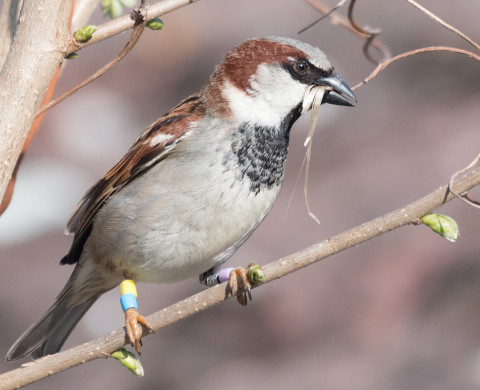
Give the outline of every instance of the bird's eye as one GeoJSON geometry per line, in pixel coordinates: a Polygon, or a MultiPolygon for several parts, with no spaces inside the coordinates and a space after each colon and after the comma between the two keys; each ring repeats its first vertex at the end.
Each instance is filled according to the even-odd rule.
{"type": "Polygon", "coordinates": [[[293,65],[295,71],[299,74],[304,74],[308,72],[309,71],[309,67],[307,63],[302,61],[303,62],[298,62],[293,65]]]}

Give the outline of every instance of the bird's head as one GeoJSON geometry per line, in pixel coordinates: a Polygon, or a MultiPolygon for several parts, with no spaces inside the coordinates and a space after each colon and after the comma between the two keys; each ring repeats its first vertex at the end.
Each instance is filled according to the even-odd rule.
{"type": "Polygon", "coordinates": [[[337,75],[324,52],[310,45],[290,38],[272,37],[264,37],[246,41],[226,54],[225,58],[216,68],[209,82],[203,89],[203,94],[208,102],[208,106],[217,114],[236,121],[254,123],[261,126],[277,127],[288,117],[292,117],[292,124],[301,113],[311,108],[312,91],[323,91],[322,103],[352,106],[351,101],[357,101],[349,86],[337,75]]]}

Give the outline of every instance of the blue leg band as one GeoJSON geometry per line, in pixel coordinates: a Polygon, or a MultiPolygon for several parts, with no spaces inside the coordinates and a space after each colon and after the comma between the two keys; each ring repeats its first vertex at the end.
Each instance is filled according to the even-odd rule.
{"type": "Polygon", "coordinates": [[[124,313],[127,309],[131,308],[134,308],[138,310],[138,306],[136,296],[132,293],[128,293],[121,296],[120,300],[124,313]]]}

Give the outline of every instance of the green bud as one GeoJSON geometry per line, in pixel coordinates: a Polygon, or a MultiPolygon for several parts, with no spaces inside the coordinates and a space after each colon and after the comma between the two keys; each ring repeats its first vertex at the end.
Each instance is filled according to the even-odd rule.
{"type": "Polygon", "coordinates": [[[74,52],[71,53],[66,56],[65,55],[65,59],[74,59],[78,57],[78,53],[74,52]]]}
{"type": "Polygon", "coordinates": [[[111,356],[119,361],[123,365],[128,368],[131,372],[138,376],[144,376],[144,370],[139,359],[138,359],[136,355],[128,351],[124,347],[112,352],[111,356]]]}
{"type": "Polygon", "coordinates": [[[263,283],[265,280],[265,275],[260,265],[254,264],[252,263],[248,266],[247,271],[247,276],[250,283],[255,284],[263,283]]]}
{"type": "Polygon", "coordinates": [[[96,31],[97,27],[93,25],[87,25],[77,30],[73,35],[74,39],[81,43],[86,42],[90,39],[95,31],[96,31]]]}
{"type": "Polygon", "coordinates": [[[163,21],[159,18],[157,17],[148,21],[147,20],[146,27],[147,27],[153,30],[161,30],[163,27],[163,21]]]}
{"type": "Polygon", "coordinates": [[[422,223],[429,227],[444,238],[452,242],[455,242],[459,234],[458,226],[455,220],[448,216],[434,213],[430,213],[425,215],[421,218],[422,223]]]}

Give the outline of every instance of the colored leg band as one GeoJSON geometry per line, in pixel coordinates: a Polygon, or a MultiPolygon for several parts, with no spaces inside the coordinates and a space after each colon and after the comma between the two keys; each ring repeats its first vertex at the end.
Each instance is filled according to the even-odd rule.
{"type": "Polygon", "coordinates": [[[138,310],[138,306],[136,297],[135,295],[131,293],[126,293],[128,294],[123,294],[120,299],[120,300],[124,313],[127,309],[134,308],[138,310]]]}
{"type": "Polygon", "coordinates": [[[120,291],[121,295],[128,294],[130,293],[137,297],[137,291],[136,286],[134,281],[130,279],[126,279],[122,281],[120,285],[120,291]]]}
{"type": "Polygon", "coordinates": [[[217,275],[217,281],[220,283],[222,283],[229,280],[230,278],[230,273],[235,269],[233,268],[226,268],[220,270],[217,275]]]}

